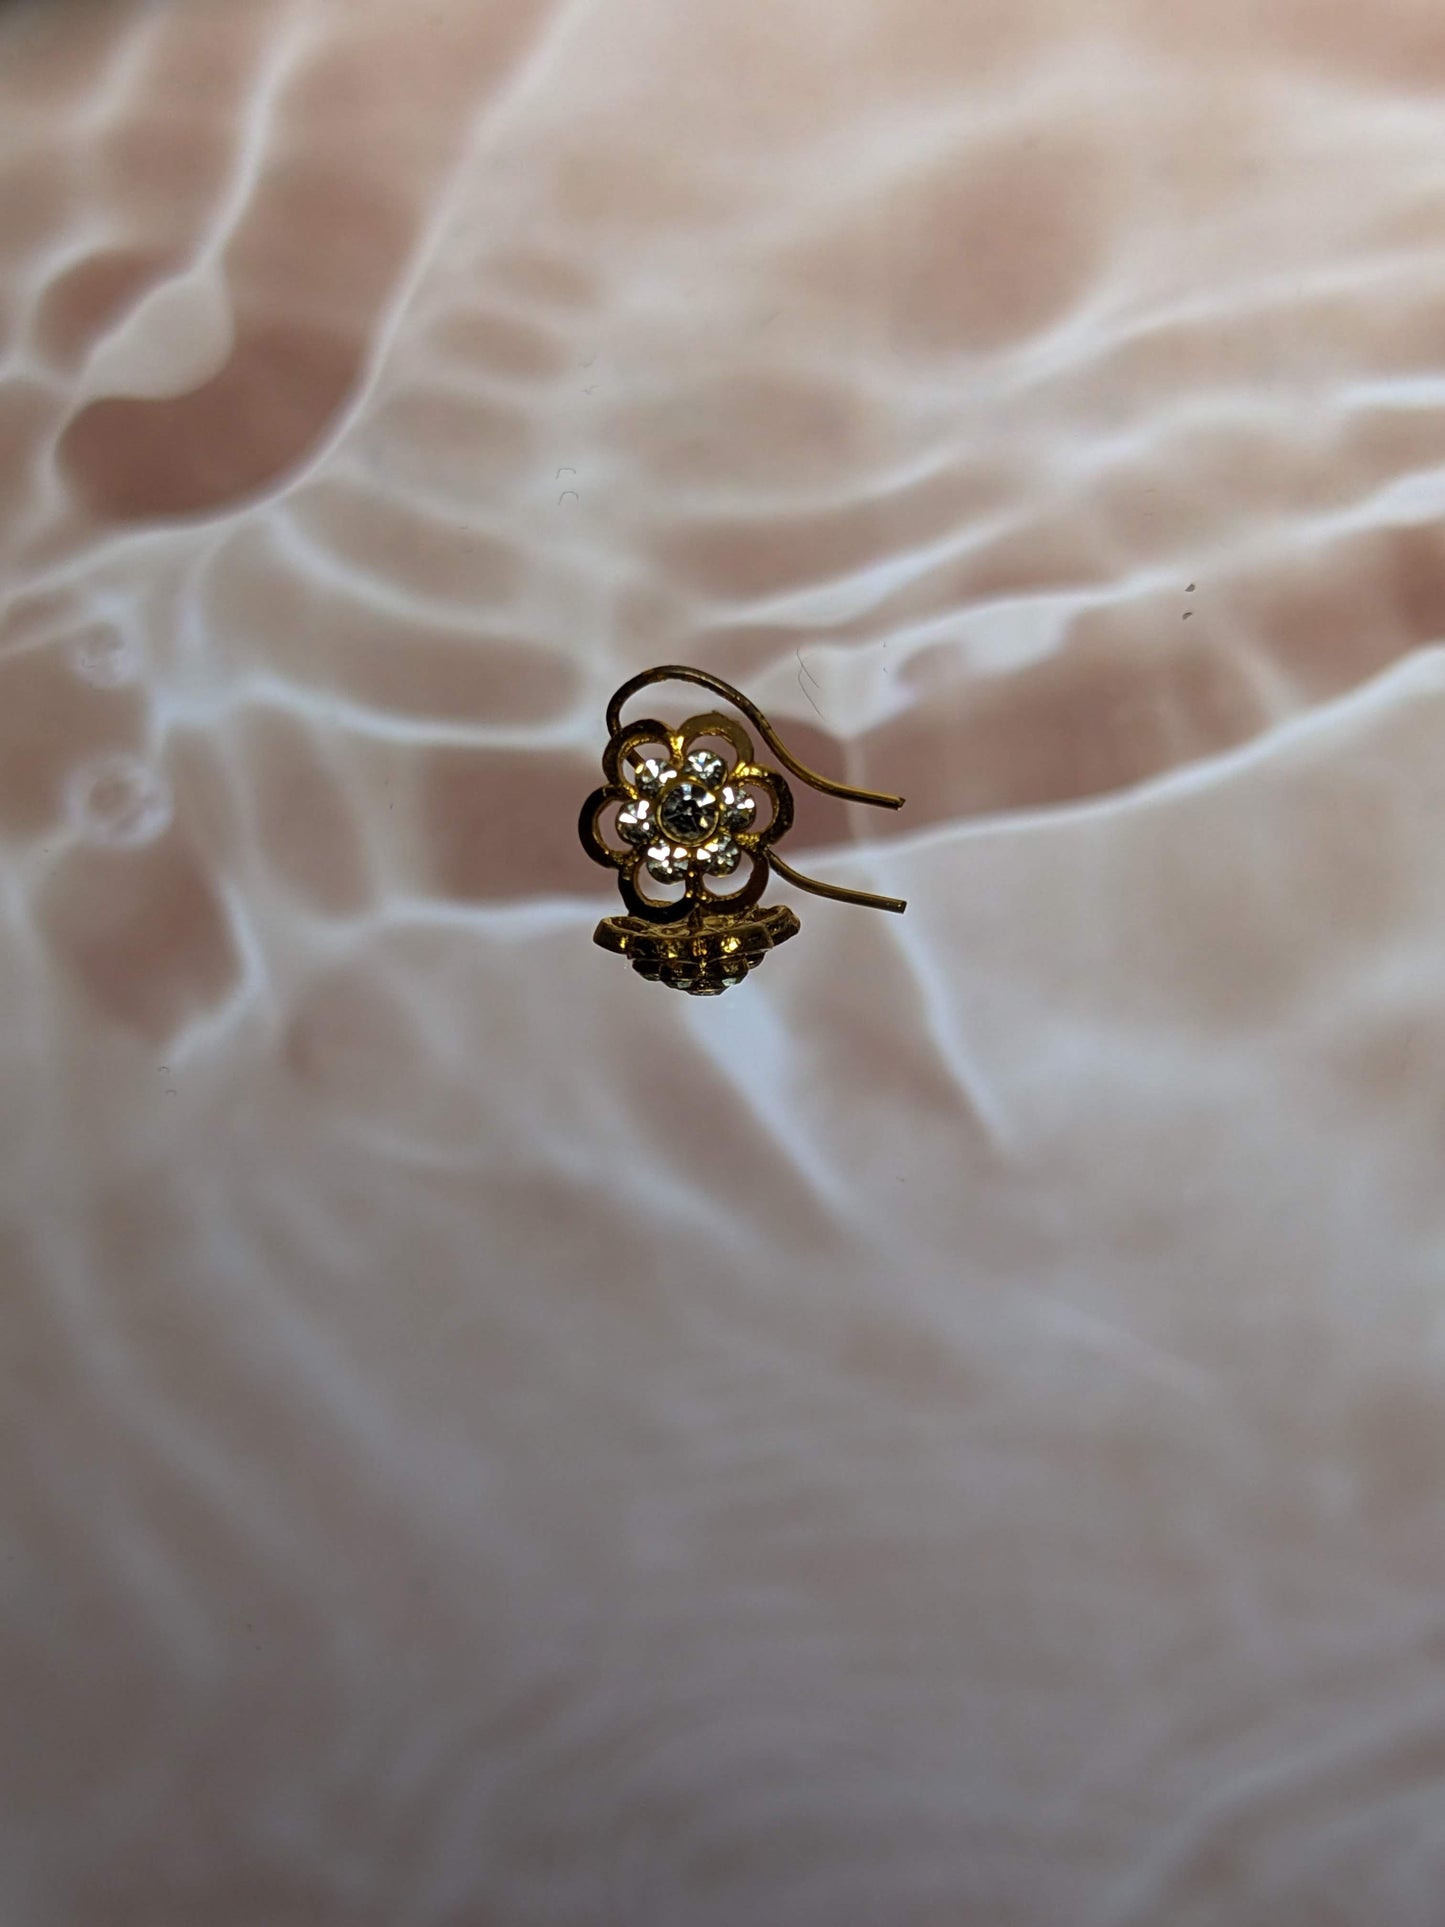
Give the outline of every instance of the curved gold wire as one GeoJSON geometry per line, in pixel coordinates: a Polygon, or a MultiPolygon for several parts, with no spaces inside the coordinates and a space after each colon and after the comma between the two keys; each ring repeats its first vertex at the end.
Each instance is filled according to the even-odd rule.
{"type": "Polygon", "coordinates": [[[779,856],[775,849],[769,848],[766,853],[769,866],[785,879],[800,888],[817,896],[901,914],[907,910],[906,900],[882,896],[824,883],[806,876],[796,870],[779,856]]]}
{"type": "Polygon", "coordinates": [[[614,694],[607,708],[608,735],[616,735],[621,726],[621,710],[630,698],[644,688],[663,681],[684,681],[709,689],[735,706],[754,723],[765,740],[786,768],[805,783],[823,793],[848,800],[896,810],[904,806],[904,797],[864,790],[840,784],[811,771],[791,754],[761,710],[739,690],[711,673],[680,665],[664,665],[642,672],[625,682],[614,694]]]}
{"type": "MultiPolygon", "coordinates": [[[[819,792],[842,799],[894,810],[904,807],[904,797],[869,791],[835,782],[805,767],[786,747],[763,712],[742,692],[712,673],[681,665],[662,665],[637,674],[620,686],[609,702],[606,719],[610,738],[616,738],[622,727],[621,711],[630,698],[646,687],[665,681],[680,681],[702,686],[736,707],[752,722],[781,764],[801,781],[819,792]]],[[[820,897],[901,914],[906,910],[906,901],[828,884],[806,876],[789,865],[770,847],[766,852],[767,862],[777,873],[800,889],[820,897]]]]}

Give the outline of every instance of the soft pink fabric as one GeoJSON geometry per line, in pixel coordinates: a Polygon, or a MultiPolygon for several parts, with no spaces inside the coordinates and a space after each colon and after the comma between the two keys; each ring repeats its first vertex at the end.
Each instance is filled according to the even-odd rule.
{"type": "Polygon", "coordinates": [[[1445,1909],[1445,241],[1445,30],[1434,0],[16,0],[0,13],[0,1628],[0,1917],[8,1927],[1440,1927],[1445,1909]],[[909,795],[898,819],[805,799],[786,853],[807,870],[912,900],[902,921],[796,897],[803,933],[742,989],[702,1003],[642,983],[589,940],[616,893],[575,842],[616,683],[671,658],[741,682],[817,766],[909,795]]]}

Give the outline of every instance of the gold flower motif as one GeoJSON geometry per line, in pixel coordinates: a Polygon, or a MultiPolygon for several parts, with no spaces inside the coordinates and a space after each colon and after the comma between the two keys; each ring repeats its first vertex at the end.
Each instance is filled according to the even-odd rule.
{"type": "Polygon", "coordinates": [[[627,725],[610,739],[602,760],[606,783],[588,798],[579,817],[582,842],[595,861],[618,869],[623,897],[633,914],[654,922],[739,908],[757,901],[768,878],[767,847],[792,824],[792,795],[783,776],[754,762],[751,738],[732,718],[712,712],[690,718],[675,731],[650,718],[627,725]],[[734,875],[746,857],[751,867],[742,887],[725,893],[709,887],[709,881],[734,875]],[[647,895],[643,879],[685,886],[679,899],[663,899],[647,895]],[[620,846],[606,840],[601,820],[612,805],[618,806],[613,826],[620,846]],[[768,799],[772,810],[761,828],[757,826],[759,793],[768,799]]]}

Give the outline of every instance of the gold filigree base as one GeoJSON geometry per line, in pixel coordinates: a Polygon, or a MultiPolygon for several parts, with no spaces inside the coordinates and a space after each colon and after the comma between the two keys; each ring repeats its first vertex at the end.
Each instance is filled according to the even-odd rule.
{"type": "Polygon", "coordinates": [[[692,995],[716,995],[744,979],[770,950],[797,934],[800,927],[796,914],[787,905],[775,904],[728,915],[667,923],[650,922],[630,915],[604,918],[593,933],[596,945],[627,958],[640,976],[652,981],[659,981],[692,995]]]}

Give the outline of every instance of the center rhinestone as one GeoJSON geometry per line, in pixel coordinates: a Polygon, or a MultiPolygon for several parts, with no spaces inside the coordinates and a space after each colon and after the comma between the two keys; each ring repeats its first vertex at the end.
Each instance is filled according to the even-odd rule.
{"type": "Polygon", "coordinates": [[[696,844],[710,836],[717,827],[718,813],[718,798],[710,788],[699,782],[683,778],[668,789],[658,808],[658,818],[665,833],[680,842],[696,844]]]}

